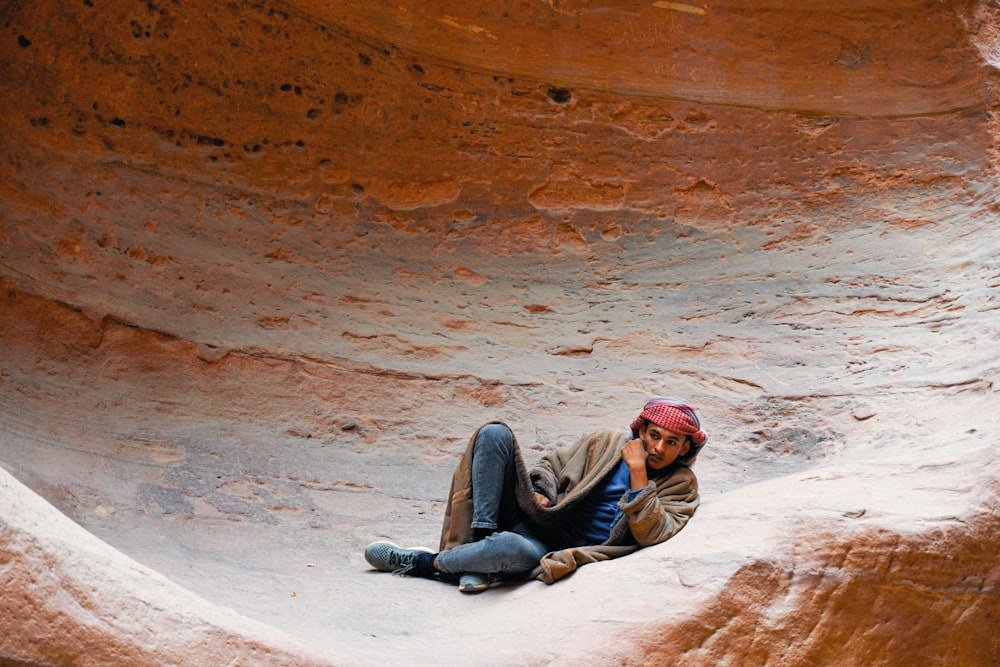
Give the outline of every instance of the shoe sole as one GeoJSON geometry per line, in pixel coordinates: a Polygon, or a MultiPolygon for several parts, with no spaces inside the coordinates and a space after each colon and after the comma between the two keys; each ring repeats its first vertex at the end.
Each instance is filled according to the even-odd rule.
{"type": "Polygon", "coordinates": [[[459,590],[464,593],[477,593],[487,590],[490,586],[489,579],[476,576],[473,581],[466,581],[467,577],[463,576],[459,584],[459,590]]]}
{"type": "Polygon", "coordinates": [[[366,546],[366,550],[371,547],[377,544],[386,544],[395,548],[399,549],[429,553],[436,553],[429,548],[420,546],[402,547],[392,542],[385,540],[379,540],[374,542],[373,542],[366,546]]]}

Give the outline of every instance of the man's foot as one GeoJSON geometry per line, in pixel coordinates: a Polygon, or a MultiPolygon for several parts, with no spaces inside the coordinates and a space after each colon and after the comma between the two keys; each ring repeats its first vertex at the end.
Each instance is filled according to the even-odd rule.
{"type": "Polygon", "coordinates": [[[459,584],[459,590],[464,593],[477,593],[489,589],[491,582],[496,579],[491,575],[479,573],[465,573],[460,577],[459,584]]]}
{"type": "Polygon", "coordinates": [[[401,575],[409,574],[416,576],[420,574],[417,570],[417,561],[421,554],[433,554],[434,552],[429,549],[421,547],[403,548],[393,543],[386,541],[379,541],[368,545],[365,550],[365,559],[375,570],[401,575]]]}

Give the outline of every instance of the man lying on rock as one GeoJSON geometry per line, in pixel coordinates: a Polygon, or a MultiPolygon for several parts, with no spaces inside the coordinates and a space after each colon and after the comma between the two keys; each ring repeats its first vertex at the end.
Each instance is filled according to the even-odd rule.
{"type": "Polygon", "coordinates": [[[366,561],[377,570],[458,582],[461,592],[479,592],[500,581],[531,576],[550,584],[574,571],[579,565],[619,557],[669,539],[685,525],[699,505],[697,481],[691,467],[707,439],[693,408],[680,398],[654,397],[648,401],[628,431],[604,430],[581,437],[574,444],[545,455],[536,466],[528,470],[511,429],[501,422],[491,422],[476,430],[454,474],[442,530],[439,554],[423,548],[405,549],[386,541],[371,543],[365,550],[366,561]]]}

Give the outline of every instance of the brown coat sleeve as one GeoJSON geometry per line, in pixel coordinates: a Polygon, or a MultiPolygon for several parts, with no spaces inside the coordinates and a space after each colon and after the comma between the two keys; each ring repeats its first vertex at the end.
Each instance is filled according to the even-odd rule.
{"type": "Polygon", "coordinates": [[[700,503],[697,488],[697,480],[692,470],[681,467],[663,481],[654,480],[631,502],[625,502],[626,498],[618,505],[625,514],[632,534],[640,546],[648,546],[664,542],[681,530],[694,513],[700,503]]]}

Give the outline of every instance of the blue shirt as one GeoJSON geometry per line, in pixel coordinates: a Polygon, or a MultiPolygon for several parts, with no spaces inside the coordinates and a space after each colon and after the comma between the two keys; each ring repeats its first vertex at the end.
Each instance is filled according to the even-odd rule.
{"type": "Polygon", "coordinates": [[[628,501],[632,501],[642,490],[630,491],[631,484],[629,468],[623,459],[606,476],[586,497],[582,499],[566,529],[567,536],[575,547],[602,544],[609,538],[611,529],[623,513],[618,507],[619,500],[628,492],[628,501]]]}

